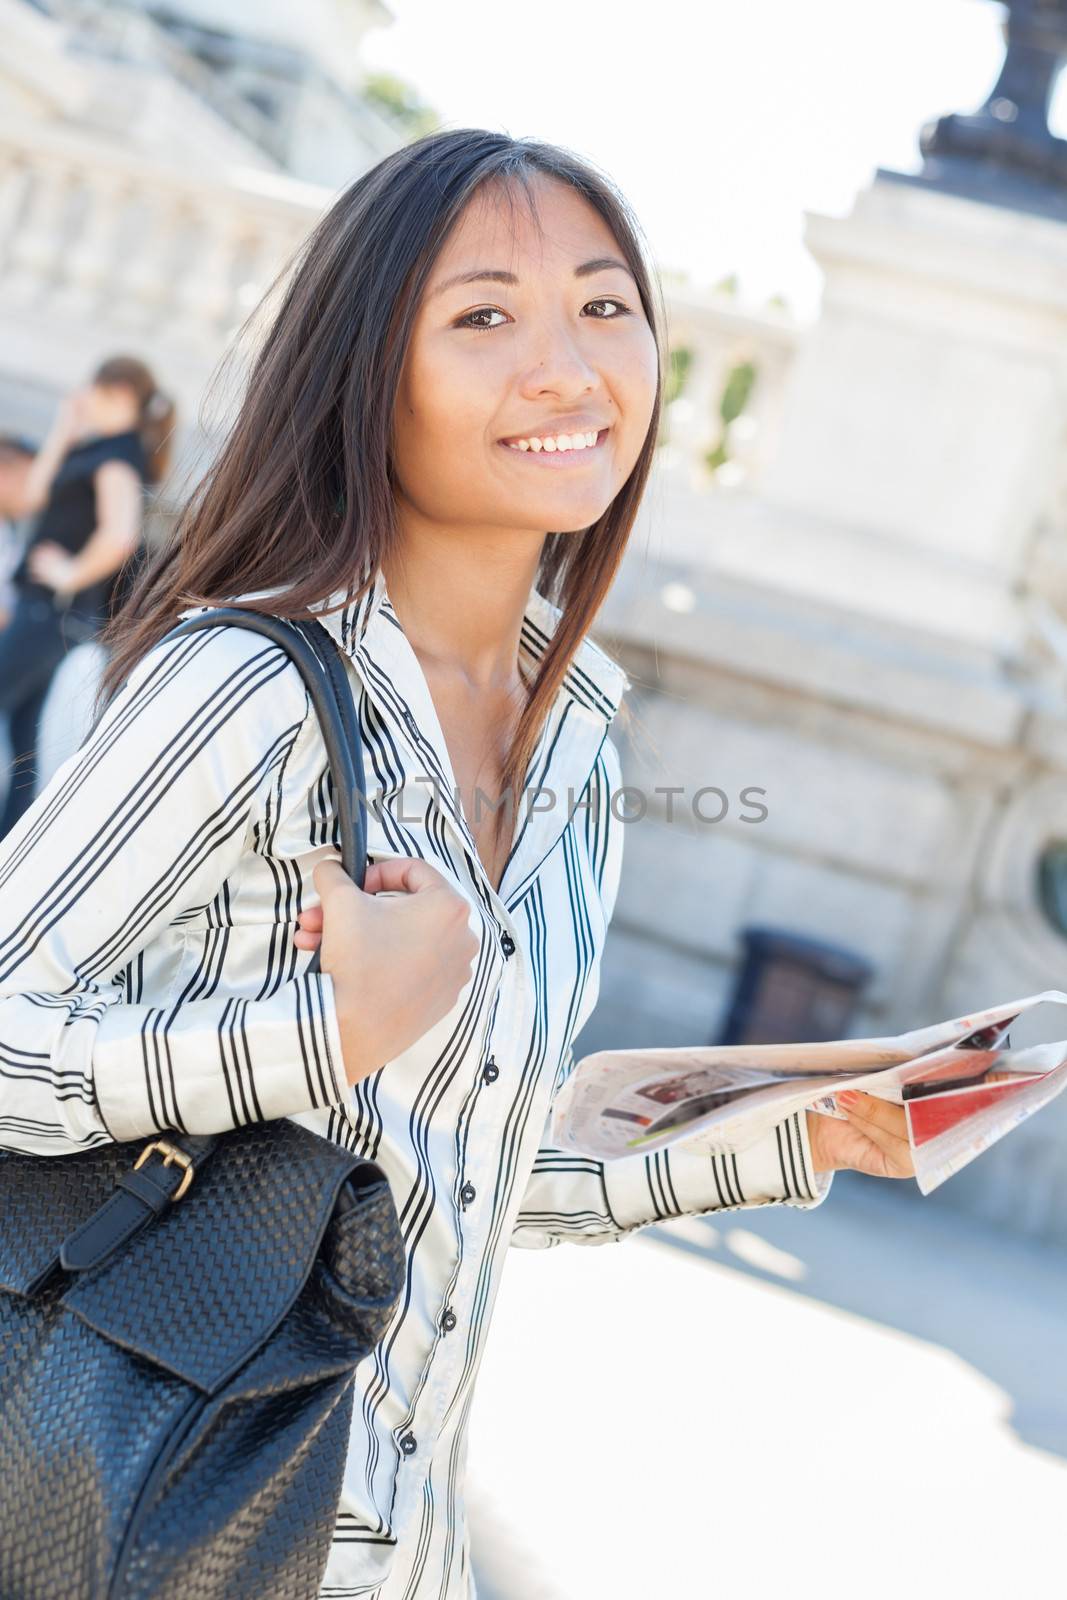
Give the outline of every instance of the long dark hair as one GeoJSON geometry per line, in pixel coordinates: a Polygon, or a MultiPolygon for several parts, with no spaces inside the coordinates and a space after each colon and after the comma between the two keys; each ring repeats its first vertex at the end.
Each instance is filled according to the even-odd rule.
{"type": "Polygon", "coordinates": [[[174,624],[180,610],[262,590],[281,590],[268,601],[272,613],[293,618],[340,590],[355,600],[367,590],[397,540],[390,448],[394,403],[420,296],[439,254],[468,201],[482,185],[494,181],[513,202],[512,183],[520,183],[533,210],[532,176],[542,174],[571,185],[603,216],[632,272],[660,355],[655,410],[635,468],[602,516],[584,531],[547,532],[536,585],[563,613],[535,677],[504,763],[502,801],[494,826],[513,815],[528,763],[560,684],[612,583],[638,511],[656,449],[665,372],[664,312],[658,279],[647,264],[643,235],[628,205],[607,177],[566,149],[481,128],[437,131],[390,154],[344,191],[318,223],[268,296],[291,269],[274,320],[251,366],[244,398],[221,450],[179,518],[172,539],[154,555],[101,638],[110,655],[96,706],[104,707],[137,662],[174,624]]]}
{"type": "Polygon", "coordinates": [[[116,355],[102,362],[93,374],[91,382],[99,387],[123,387],[132,391],[138,403],[139,413],[137,426],[145,456],[145,477],[150,484],[158,484],[168,469],[176,418],[174,401],[160,389],[150,368],[136,356],[116,355]]]}

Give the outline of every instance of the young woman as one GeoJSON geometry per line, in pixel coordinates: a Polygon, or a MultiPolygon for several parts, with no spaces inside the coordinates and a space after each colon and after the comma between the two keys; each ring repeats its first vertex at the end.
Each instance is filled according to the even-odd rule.
{"type": "Polygon", "coordinates": [[[40,714],[56,668],[72,645],[95,637],[106,622],[122,569],[140,546],[144,482],[157,482],[165,471],[174,407],[158,390],[150,370],[135,358],[119,356],[100,364],[87,387],[65,398],[46,440],[27,472],[19,516],[39,513],[34,532],[12,578],[16,602],[0,637],[0,712],[8,713],[14,763],[0,825],[1,839],[31,803],[36,782],[36,744],[40,714]]]}
{"type": "Polygon", "coordinates": [[[597,1001],[600,956],[619,881],[624,830],[608,802],[621,774],[610,728],[629,679],[586,634],[621,557],[653,459],[662,375],[661,317],[634,221],[608,182],[568,152],[489,131],[437,133],[390,156],[345,192],[311,235],[253,370],[242,410],[198,498],[114,625],[104,714],[81,752],[61,769],[0,855],[0,1050],[0,1141],[47,1156],[177,1128],[204,1133],[284,1115],[383,1163],[407,1237],[408,1284],[390,1329],[360,1372],[344,1492],[322,1596],[457,1600],[472,1593],[463,1500],[468,1414],[508,1245],[603,1244],[667,1217],[773,1203],[816,1206],[837,1166],[899,1176],[911,1171],[899,1113],[865,1100],[849,1122],[793,1116],[759,1144],[722,1159],[675,1151],[603,1164],[553,1150],[545,1136],[551,1095],[573,1066],[572,1041],[597,1001]],[[160,644],[180,614],[232,600],[290,617],[317,614],[343,649],[365,737],[370,857],[363,892],[341,871],[324,752],[303,682],[275,645],[226,627],[160,644]],[[308,953],[321,942],[321,974],[307,973],[308,953]]]}

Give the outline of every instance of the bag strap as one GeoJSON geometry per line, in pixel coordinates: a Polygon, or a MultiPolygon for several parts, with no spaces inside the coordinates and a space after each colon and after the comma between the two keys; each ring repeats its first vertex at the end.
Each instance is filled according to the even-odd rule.
{"type": "MultiPolygon", "coordinates": [[[[366,798],[362,789],[363,751],[358,720],[350,684],[337,642],[318,620],[282,619],[269,614],[233,607],[216,607],[183,620],[163,637],[167,640],[212,627],[237,626],[263,635],[285,650],[301,674],[319,722],[335,791],[342,866],[360,888],[365,880],[367,849],[366,798]]],[[[210,1157],[221,1136],[191,1134],[170,1130],[146,1142],[133,1168],[120,1176],[109,1199],[63,1242],[59,1254],[60,1265],[70,1271],[87,1271],[99,1265],[186,1192],[196,1173],[210,1157]],[[161,1163],[146,1165],[153,1151],[162,1157],[161,1163]]],[[[320,972],[319,950],[315,951],[306,971],[320,972]]]]}
{"type": "MultiPolygon", "coordinates": [[[[367,847],[366,818],[361,785],[363,766],[360,730],[348,676],[340,657],[340,646],[318,620],[290,620],[236,607],[219,607],[185,619],[163,637],[167,640],[207,628],[228,625],[260,633],[285,650],[301,673],[319,722],[337,797],[338,825],[342,865],[360,888],[364,882],[367,847]]],[[[319,970],[317,950],[310,970],[319,970]]]]}

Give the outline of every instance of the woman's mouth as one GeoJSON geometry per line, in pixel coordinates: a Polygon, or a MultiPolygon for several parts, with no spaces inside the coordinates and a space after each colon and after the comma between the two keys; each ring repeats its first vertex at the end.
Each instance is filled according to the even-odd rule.
{"type": "Polygon", "coordinates": [[[598,430],[517,440],[501,440],[497,443],[516,458],[556,470],[569,468],[593,457],[604,444],[609,428],[598,430]]]}

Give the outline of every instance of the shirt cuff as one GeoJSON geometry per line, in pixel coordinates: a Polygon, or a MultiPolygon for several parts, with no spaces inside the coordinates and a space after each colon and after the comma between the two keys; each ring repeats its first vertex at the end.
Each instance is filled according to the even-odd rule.
{"type": "Polygon", "coordinates": [[[717,1155],[679,1145],[647,1155],[603,1163],[604,1179],[610,1211],[623,1230],[674,1217],[779,1203],[809,1209],[822,1203],[831,1187],[833,1173],[814,1173],[805,1112],[796,1112],[785,1118],[759,1140],[744,1149],[717,1155]]]}
{"type": "Polygon", "coordinates": [[[265,998],[218,997],[171,1006],[115,1005],[104,1014],[97,1029],[92,1058],[94,1086],[99,1113],[112,1139],[120,1143],[176,1128],[194,1134],[208,1134],[344,1102],[349,1097],[331,977],[323,972],[306,972],[265,998]]]}

